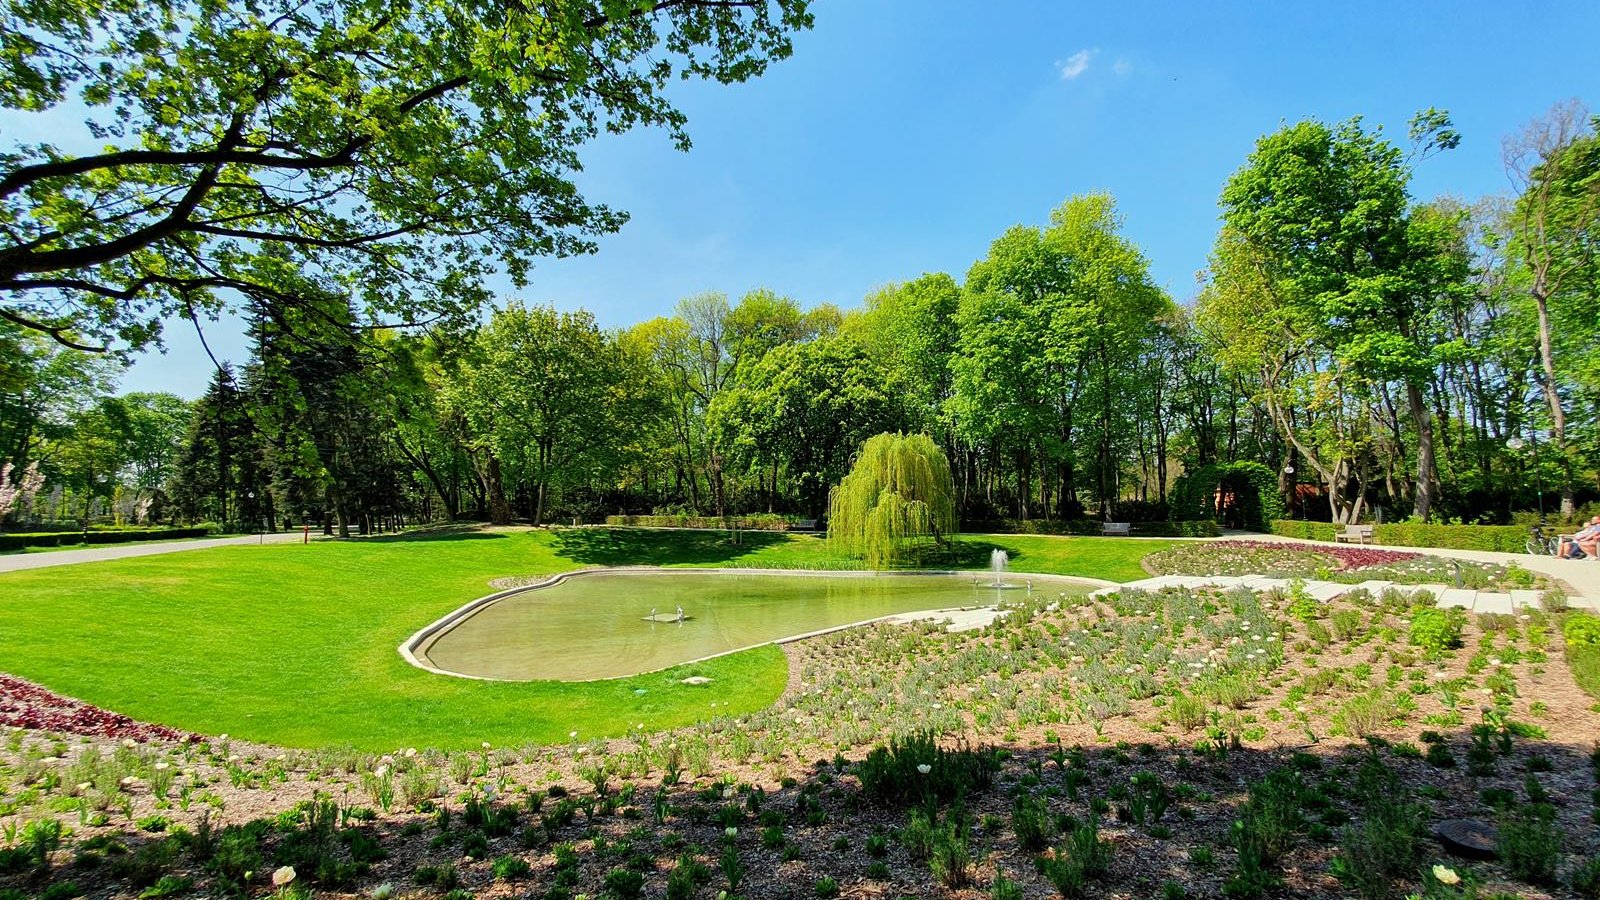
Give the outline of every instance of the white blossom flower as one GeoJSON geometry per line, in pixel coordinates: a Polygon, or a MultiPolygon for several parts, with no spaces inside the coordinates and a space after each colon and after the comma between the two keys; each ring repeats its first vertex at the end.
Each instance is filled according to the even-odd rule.
{"type": "Polygon", "coordinates": [[[274,871],[271,878],[273,886],[280,888],[286,886],[294,881],[296,877],[296,870],[291,866],[283,866],[274,871]]]}
{"type": "Polygon", "coordinates": [[[931,771],[931,765],[923,763],[925,764],[920,764],[916,767],[918,772],[923,775],[928,775],[931,771]]]}
{"type": "Polygon", "coordinates": [[[1443,884],[1452,886],[1458,884],[1461,880],[1459,874],[1454,870],[1442,864],[1435,864],[1432,868],[1432,873],[1434,878],[1443,884]]]}

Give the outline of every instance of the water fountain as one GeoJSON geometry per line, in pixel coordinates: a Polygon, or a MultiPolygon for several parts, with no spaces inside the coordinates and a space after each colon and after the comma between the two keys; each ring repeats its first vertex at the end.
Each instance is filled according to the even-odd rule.
{"type": "Polygon", "coordinates": [[[1005,583],[1004,576],[1009,563],[1009,554],[1005,550],[997,548],[991,551],[990,562],[990,568],[993,574],[993,581],[989,586],[995,589],[1014,589],[1026,587],[1031,591],[1031,581],[1026,584],[1005,583]]]}

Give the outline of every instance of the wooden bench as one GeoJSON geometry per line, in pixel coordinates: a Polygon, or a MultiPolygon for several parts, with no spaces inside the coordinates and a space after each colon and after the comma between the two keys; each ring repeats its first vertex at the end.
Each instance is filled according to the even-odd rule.
{"type": "Polygon", "coordinates": [[[1102,535],[1107,536],[1131,536],[1131,523],[1125,522],[1104,522],[1102,525],[1102,535]]]}
{"type": "Polygon", "coordinates": [[[793,522],[793,526],[794,530],[801,530],[814,531],[817,529],[818,519],[798,519],[793,522]]]}
{"type": "Polygon", "coordinates": [[[1352,524],[1345,526],[1343,531],[1335,535],[1336,543],[1345,543],[1350,542],[1362,544],[1374,543],[1374,527],[1370,525],[1358,525],[1352,524]]]}

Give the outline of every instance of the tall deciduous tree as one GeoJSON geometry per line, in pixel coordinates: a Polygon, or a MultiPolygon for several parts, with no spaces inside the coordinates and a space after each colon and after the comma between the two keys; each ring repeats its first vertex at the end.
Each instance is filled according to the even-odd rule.
{"type": "Polygon", "coordinates": [[[88,106],[90,120],[68,145],[18,144],[0,159],[0,317],[81,345],[119,340],[138,347],[156,335],[161,317],[216,310],[232,291],[259,303],[293,304],[298,296],[284,284],[284,267],[336,273],[373,314],[408,322],[470,312],[485,297],[478,281],[498,265],[521,284],[534,258],[591,251],[593,236],[618,229],[625,215],[583,198],[572,181],[582,145],[600,133],[657,125],[687,150],[686,119],[662,91],[675,76],[742,82],[791,52],[791,35],[811,25],[807,0],[581,0],[548,4],[448,0],[105,3],[98,0],[61,0],[0,6],[0,104],[17,114],[52,113],[55,127],[75,116],[68,104],[88,106]]]}
{"type": "MultiPolygon", "coordinates": [[[[1401,383],[1417,438],[1417,464],[1413,489],[1414,515],[1428,519],[1437,485],[1432,414],[1425,396],[1435,364],[1436,334],[1428,325],[1441,295],[1465,286],[1466,274],[1430,223],[1411,220],[1408,186],[1410,170],[1400,150],[1377,133],[1366,130],[1357,119],[1333,127],[1311,120],[1288,126],[1259,140],[1246,165],[1231,178],[1222,195],[1224,221],[1236,239],[1245,242],[1281,300],[1304,307],[1315,338],[1358,378],[1401,383]]],[[[1447,115],[1431,109],[1413,120],[1413,136],[1426,148],[1449,148],[1457,142],[1447,115]]]]}
{"type": "Polygon", "coordinates": [[[530,307],[514,304],[496,313],[479,333],[472,353],[463,361],[459,375],[449,387],[450,403],[461,411],[474,432],[502,464],[509,464],[533,483],[532,521],[542,522],[550,489],[584,483],[608,464],[607,449],[615,443],[627,418],[617,416],[627,387],[622,383],[627,373],[615,343],[600,331],[589,312],[563,313],[547,307],[530,307]]]}
{"type": "Polygon", "coordinates": [[[778,346],[761,359],[738,385],[718,395],[708,411],[707,425],[716,440],[759,465],[776,465],[787,472],[807,512],[819,518],[825,512],[829,488],[846,473],[851,452],[871,435],[903,427],[905,418],[902,390],[887,371],[853,339],[843,335],[778,346]]]}
{"type": "Polygon", "coordinates": [[[1592,343],[1600,334],[1595,326],[1597,289],[1600,285],[1600,134],[1600,119],[1589,118],[1587,110],[1576,101],[1560,104],[1505,143],[1505,166],[1520,190],[1513,217],[1512,248],[1528,275],[1527,291],[1536,309],[1540,387],[1550,416],[1551,438],[1561,462],[1561,512],[1569,518],[1574,512],[1574,450],[1568,437],[1568,401],[1562,395],[1563,382],[1569,382],[1579,367],[1599,372],[1592,343]],[[1562,343],[1586,349],[1590,363],[1561,359],[1562,343]]]}
{"type": "Polygon", "coordinates": [[[1015,471],[1017,516],[1029,518],[1034,477],[1039,476],[1043,497],[1056,496],[1058,509],[1076,506],[1078,462],[1076,445],[1088,427],[1095,494],[1106,510],[1118,494],[1126,392],[1141,345],[1153,335],[1156,321],[1170,311],[1171,303],[1149,280],[1148,263],[1138,248],[1119,233],[1122,223],[1109,194],[1090,194],[1069,199],[1052,213],[1049,228],[1012,227],[991,245],[988,256],[974,264],[968,274],[956,322],[958,349],[952,359],[953,394],[947,406],[961,437],[1011,458],[1015,471]],[[1093,405],[1083,409],[1086,392],[1093,405]]]}

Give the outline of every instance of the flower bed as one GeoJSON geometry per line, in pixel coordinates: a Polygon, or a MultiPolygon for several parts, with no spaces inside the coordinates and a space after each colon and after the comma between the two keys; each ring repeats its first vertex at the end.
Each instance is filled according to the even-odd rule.
{"type": "Polygon", "coordinates": [[[0,674],[0,725],[116,739],[186,741],[191,736],[170,727],[139,722],[125,715],[114,713],[59,695],[26,681],[0,674]]]}
{"type": "Polygon", "coordinates": [[[1281,578],[1315,578],[1338,581],[1384,580],[1402,584],[1442,583],[1472,589],[1504,590],[1517,589],[1542,589],[1550,586],[1548,580],[1521,567],[1441,558],[1413,552],[1366,547],[1342,547],[1242,540],[1187,544],[1146,556],[1141,563],[1152,574],[1235,576],[1255,574],[1281,578]]]}

